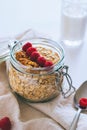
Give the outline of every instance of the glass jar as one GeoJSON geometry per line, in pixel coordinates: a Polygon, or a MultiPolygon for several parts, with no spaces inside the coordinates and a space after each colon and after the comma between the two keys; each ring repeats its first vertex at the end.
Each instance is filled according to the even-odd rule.
{"type": "MultiPolygon", "coordinates": [[[[7,70],[10,87],[12,91],[13,92],[20,96],[27,101],[32,102],[44,102],[52,99],[59,95],[61,91],[65,98],[66,96],[66,95],[70,90],[72,87],[74,91],[74,87],[72,86],[72,82],[70,77],[67,72],[68,67],[64,65],[64,51],[62,47],[57,43],[54,41],[48,39],[42,38],[29,39],[22,41],[18,42],[11,47],[10,56],[6,63],[7,63],[7,70]],[[55,65],[54,63],[53,66],[47,67],[32,67],[25,65],[21,64],[16,58],[15,54],[22,49],[22,47],[26,42],[31,42],[33,46],[40,49],[41,48],[45,48],[40,51],[49,58],[50,57],[54,59],[52,60],[55,61],[55,65]],[[64,77],[65,76],[68,82],[69,87],[66,92],[63,91],[63,87],[64,77]],[[44,49],[48,50],[45,53],[44,49]],[[59,59],[57,59],[58,57],[59,55],[59,59]],[[49,57],[48,56],[49,54],[49,57]]],[[[24,60],[23,58],[22,60],[24,60]]]]}

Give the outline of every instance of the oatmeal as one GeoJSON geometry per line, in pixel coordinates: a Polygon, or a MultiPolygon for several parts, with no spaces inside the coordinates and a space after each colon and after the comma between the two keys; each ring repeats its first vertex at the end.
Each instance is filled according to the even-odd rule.
{"type": "MultiPolygon", "coordinates": [[[[54,65],[55,64],[58,63],[60,59],[59,55],[55,52],[52,52],[52,50],[44,48],[40,46],[38,47],[37,48],[37,49],[40,54],[41,55],[45,57],[47,61],[52,61],[54,65]]],[[[21,63],[24,65],[28,66],[29,65],[35,67],[39,67],[39,65],[35,62],[30,60],[30,57],[27,56],[24,51],[21,50],[21,51],[16,52],[16,59],[21,63]]]]}
{"type": "MultiPolygon", "coordinates": [[[[20,68],[22,64],[25,68],[27,66],[30,71],[28,71],[29,73],[24,73],[18,70],[18,68],[15,68],[13,64],[10,64],[9,69],[9,79],[10,85],[13,91],[17,93],[26,99],[30,100],[28,101],[36,102],[45,101],[57,96],[60,92],[61,91],[59,91],[62,85],[63,80],[62,69],[60,69],[58,73],[58,71],[53,72],[54,66],[54,65],[58,63],[60,61],[60,57],[58,53],[56,51],[52,51],[51,49],[43,47],[44,46],[37,46],[35,51],[34,51],[35,53],[32,52],[35,49],[30,49],[31,52],[29,52],[29,50],[27,54],[26,54],[25,50],[21,49],[15,52],[15,56],[14,56],[18,63],[19,64],[20,62],[20,68]],[[49,66],[53,66],[51,69],[52,72],[50,73],[48,73],[49,66]],[[43,67],[47,67],[48,69],[44,71],[43,72],[43,67]],[[30,68],[34,68],[36,69],[40,68],[40,72],[39,70],[33,70],[30,68]],[[31,55],[33,55],[33,59],[32,57],[31,55]],[[27,55],[28,53],[30,55],[27,55]],[[31,71],[33,73],[30,73],[31,71]],[[45,75],[44,73],[45,71],[45,75]]],[[[23,48],[26,49],[26,48],[27,47],[23,48]]]]}

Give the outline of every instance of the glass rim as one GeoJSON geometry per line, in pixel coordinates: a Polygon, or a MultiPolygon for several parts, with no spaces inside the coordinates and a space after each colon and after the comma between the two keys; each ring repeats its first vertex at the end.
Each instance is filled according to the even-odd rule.
{"type": "Polygon", "coordinates": [[[83,0],[72,0],[74,1],[70,0],[62,0],[62,1],[71,3],[82,4],[87,4],[87,2],[83,0]]]}
{"type": "MultiPolygon", "coordinates": [[[[59,49],[61,51],[61,55],[62,54],[60,59],[59,62],[50,67],[41,67],[37,68],[35,67],[30,69],[29,67],[21,64],[22,63],[18,62],[14,56],[13,51],[14,53],[14,49],[20,44],[21,46],[22,44],[25,40],[18,41],[17,44],[15,44],[11,50],[10,54],[11,60],[11,62],[15,67],[17,64],[18,68],[15,68],[19,71],[24,73],[29,74],[29,72],[24,71],[29,69],[32,71],[43,71],[41,72],[47,71],[47,73],[50,73],[51,71],[51,73],[58,69],[62,66],[63,63],[62,63],[65,57],[64,50],[62,46],[60,45],[55,41],[45,38],[39,37],[40,38],[35,38],[27,39],[25,39],[29,41],[32,40],[41,40],[42,42],[42,39],[44,43],[47,42],[49,43],[45,44],[46,45],[48,46],[51,45],[51,47],[55,48],[57,51],[59,49]],[[59,48],[52,46],[54,45],[50,43],[53,43],[57,45],[58,47],[59,48]],[[18,67],[19,69],[21,66],[21,69],[19,70],[18,67]],[[49,71],[46,70],[50,69],[49,70],[49,71]]],[[[36,44],[32,42],[34,45],[36,44]]]]}

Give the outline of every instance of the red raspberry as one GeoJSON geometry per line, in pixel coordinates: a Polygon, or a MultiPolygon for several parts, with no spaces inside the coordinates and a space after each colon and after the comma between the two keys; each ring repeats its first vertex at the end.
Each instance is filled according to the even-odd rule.
{"type": "Polygon", "coordinates": [[[43,57],[41,56],[37,58],[37,63],[42,67],[43,67],[46,61],[47,60],[43,57]]]}
{"type": "Polygon", "coordinates": [[[0,122],[0,126],[1,130],[11,130],[11,123],[8,117],[5,117],[1,119],[0,122]]]}
{"type": "Polygon", "coordinates": [[[36,51],[34,51],[34,53],[33,51],[30,57],[30,58],[32,61],[36,61],[39,56],[40,58],[40,54],[36,51]]]}
{"type": "Polygon", "coordinates": [[[46,61],[44,65],[44,67],[52,66],[54,64],[50,61],[46,61]]]}
{"type": "Polygon", "coordinates": [[[28,42],[24,44],[22,48],[22,50],[26,52],[26,50],[30,47],[32,47],[32,44],[28,42]]]}
{"type": "Polygon", "coordinates": [[[36,48],[32,47],[29,47],[26,52],[26,53],[29,57],[32,53],[32,52],[36,51],[36,48]]]}
{"type": "Polygon", "coordinates": [[[87,107],[87,98],[81,98],[79,101],[80,106],[83,107],[87,107]]]}

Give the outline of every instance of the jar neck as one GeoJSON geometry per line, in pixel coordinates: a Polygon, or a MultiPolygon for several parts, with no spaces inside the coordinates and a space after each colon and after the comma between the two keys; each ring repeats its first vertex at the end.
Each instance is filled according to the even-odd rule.
{"type": "Polygon", "coordinates": [[[64,51],[62,47],[57,43],[51,40],[43,38],[39,38],[37,39],[32,39],[24,41],[19,42],[15,45],[13,47],[11,50],[10,56],[11,58],[11,64],[18,70],[23,73],[30,74],[28,73],[33,74],[41,74],[39,75],[43,74],[47,74],[55,72],[57,70],[62,66],[63,66],[64,62],[64,51]],[[34,68],[30,66],[24,66],[23,64],[19,63],[15,57],[15,53],[20,50],[21,50],[22,46],[26,43],[24,42],[30,42],[34,45],[32,46],[38,47],[40,46],[41,48],[41,46],[45,48],[51,49],[53,53],[54,52],[58,54],[60,58],[53,66],[49,67],[42,67],[34,68]]]}
{"type": "Polygon", "coordinates": [[[64,64],[63,60],[61,64],[59,64],[59,63],[53,66],[49,67],[45,67],[41,68],[43,67],[39,68],[31,68],[27,66],[25,66],[21,64],[16,61],[11,57],[10,60],[11,65],[18,71],[25,74],[38,75],[45,75],[55,73],[57,71],[58,71],[63,68],[64,64]]]}

